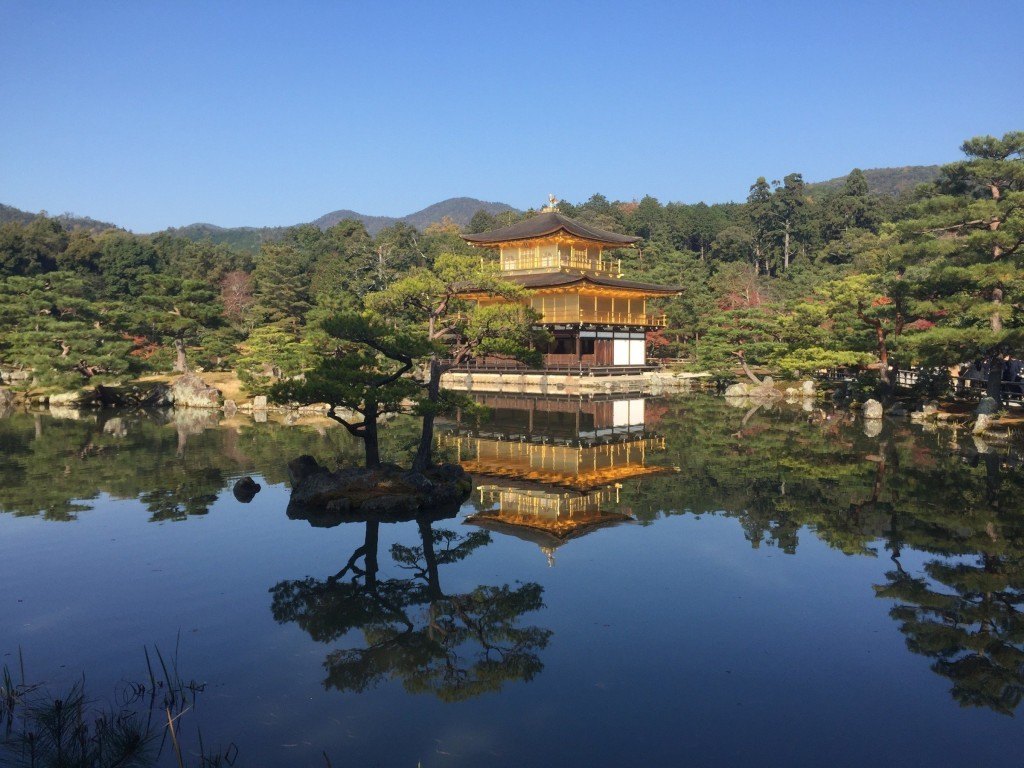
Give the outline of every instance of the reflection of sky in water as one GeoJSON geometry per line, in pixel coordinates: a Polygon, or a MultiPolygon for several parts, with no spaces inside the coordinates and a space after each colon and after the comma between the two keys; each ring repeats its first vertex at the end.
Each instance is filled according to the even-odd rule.
{"type": "MultiPolygon", "coordinates": [[[[325,578],[339,571],[363,540],[362,524],[321,530],[285,517],[288,494],[281,466],[306,441],[327,452],[324,436],[266,425],[263,432],[208,430],[186,436],[182,456],[174,428],[117,436],[91,438],[78,427],[47,422],[46,430],[64,438],[68,455],[50,464],[48,496],[65,481],[79,497],[88,476],[123,496],[159,488],[168,495],[217,492],[207,513],[176,522],[149,522],[154,510],[141,501],[101,495],[70,524],[0,514],[0,652],[12,667],[22,647],[28,677],[60,686],[86,672],[91,692],[101,698],[120,680],[145,676],[144,645],[172,649],[180,630],[182,673],[208,683],[196,714],[206,740],[238,743],[244,764],[320,766],[325,748],[335,765],[777,764],[782,765],[1016,765],[1022,738],[1016,721],[981,707],[962,708],[950,697],[950,680],[929,670],[932,659],[908,651],[905,637],[874,590],[894,568],[883,538],[894,513],[906,539],[899,560],[904,571],[917,576],[938,555],[916,550],[941,542],[941,530],[954,530],[954,551],[988,541],[1005,557],[1018,558],[1020,538],[998,513],[993,537],[970,526],[986,519],[987,464],[948,456],[945,438],[887,425],[885,449],[852,426],[808,424],[805,414],[760,413],[741,426],[743,413],[696,399],[644,409],[658,421],[640,439],[663,438],[666,446],[644,458],[671,471],[598,487],[581,509],[625,515],[641,524],[595,526],[559,545],[554,568],[533,540],[492,529],[491,542],[463,560],[440,566],[439,584],[446,594],[468,593],[479,586],[539,582],[545,606],[520,621],[553,632],[532,682],[507,682],[499,692],[447,705],[431,695],[408,695],[396,680],[357,694],[323,689],[325,656],[335,649],[358,649],[368,640],[357,630],[329,643],[317,643],[295,623],[274,622],[269,590],[284,579],[325,578]],[[861,504],[860,537],[878,556],[848,555],[822,541],[844,533],[852,504],[861,504]],[[253,472],[264,488],[248,506],[233,499],[229,483],[241,472],[253,472]],[[787,513],[795,522],[795,555],[767,543],[787,513]],[[874,456],[891,453],[880,503],[865,507],[878,474],[874,456]],[[954,478],[969,481],[970,508],[942,489],[954,478]],[[676,508],[710,512],[662,517],[657,511],[676,508]]],[[[562,514],[581,493],[516,479],[484,477],[458,517],[433,524],[464,536],[481,529],[466,520],[501,504],[502,493],[521,515],[537,497],[545,514],[562,514]]],[[[415,522],[380,528],[379,579],[410,578],[389,553],[392,544],[419,545],[415,522]]],[[[563,415],[548,421],[565,429],[545,444],[588,449],[621,436],[598,436],[603,425],[590,414],[576,438],[563,415]]],[[[1000,492],[1012,498],[1021,480],[1003,465],[1000,492]]],[[[27,492],[6,475],[0,505],[27,492]]],[[[21,482],[44,482],[43,468],[28,466],[21,482]]],[[[970,554],[938,559],[977,565],[970,554]]],[[[11,423],[0,422],[5,445],[11,445],[11,423]]],[[[494,418],[484,426],[497,436],[504,423],[494,418]]]]}

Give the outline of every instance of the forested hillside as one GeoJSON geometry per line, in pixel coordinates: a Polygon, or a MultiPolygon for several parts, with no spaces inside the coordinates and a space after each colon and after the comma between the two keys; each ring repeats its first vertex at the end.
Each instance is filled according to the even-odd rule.
{"type": "Polygon", "coordinates": [[[177,237],[195,241],[208,242],[217,245],[224,245],[256,253],[264,242],[272,242],[279,239],[288,227],[239,227],[227,228],[205,223],[197,223],[178,228],[169,228],[165,232],[172,237],[177,237]]]}
{"type": "MultiPolygon", "coordinates": [[[[116,225],[106,222],[102,222],[91,218],[67,213],[52,217],[61,223],[68,230],[85,229],[96,231],[116,228],[116,225]]],[[[39,214],[30,213],[8,205],[0,204],[0,224],[12,222],[27,224],[34,220],[39,214]]]]}
{"type": "MultiPolygon", "coordinates": [[[[902,364],[946,365],[1023,347],[1024,132],[965,141],[965,160],[945,166],[935,181],[894,197],[872,192],[866,174],[854,169],[841,185],[810,190],[798,172],[777,181],[754,179],[745,202],[716,205],[612,201],[598,194],[578,204],[560,203],[561,212],[606,229],[642,236],[641,247],[620,252],[626,276],[684,287],[682,295],[664,302],[671,326],[648,341],[655,354],[684,358],[692,368],[728,371],[741,351],[748,360],[786,374],[834,365],[862,366],[899,360],[902,364]]],[[[419,229],[400,221],[371,234],[361,221],[344,219],[324,229],[308,224],[282,230],[270,241],[228,244],[182,237],[179,231],[137,236],[120,230],[67,229],[59,219],[39,217],[0,224],[0,370],[24,386],[80,386],[184,367],[235,368],[255,387],[308,370],[328,349],[322,323],[342,309],[359,309],[369,294],[383,290],[399,278],[430,266],[442,253],[480,253],[459,239],[460,227],[452,218],[419,229]]],[[[534,213],[478,209],[460,229],[477,233],[534,213]]]]}
{"type": "MultiPolygon", "coordinates": [[[[927,166],[908,166],[893,168],[865,169],[862,173],[867,184],[869,192],[884,195],[896,196],[913,191],[920,184],[932,183],[940,177],[941,165],[929,165],[927,166]]],[[[813,192],[824,191],[833,191],[841,187],[846,183],[848,176],[842,176],[833,179],[809,184],[808,188],[813,192]]]]}
{"type": "Polygon", "coordinates": [[[322,229],[326,229],[344,220],[359,220],[371,235],[376,235],[383,229],[402,223],[422,230],[432,224],[443,222],[447,220],[461,227],[466,226],[474,214],[481,210],[493,215],[509,212],[519,213],[516,209],[504,203],[482,201],[472,198],[460,197],[445,200],[413,213],[399,218],[384,216],[369,216],[348,210],[334,211],[311,222],[322,229]]]}

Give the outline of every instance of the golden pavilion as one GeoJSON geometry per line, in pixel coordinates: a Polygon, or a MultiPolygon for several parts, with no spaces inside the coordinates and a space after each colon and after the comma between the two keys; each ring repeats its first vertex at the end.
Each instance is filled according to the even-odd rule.
{"type": "MultiPolygon", "coordinates": [[[[649,311],[647,300],[679,294],[678,288],[621,279],[621,262],[610,255],[610,251],[635,247],[641,238],[598,229],[563,215],[550,208],[516,224],[478,234],[461,235],[469,244],[498,251],[502,276],[528,289],[528,303],[541,315],[540,322],[554,338],[544,357],[544,371],[601,369],[602,374],[647,367],[646,334],[666,326],[665,314],[649,311]]],[[[485,294],[466,294],[482,304],[504,300],[485,294]]]]}

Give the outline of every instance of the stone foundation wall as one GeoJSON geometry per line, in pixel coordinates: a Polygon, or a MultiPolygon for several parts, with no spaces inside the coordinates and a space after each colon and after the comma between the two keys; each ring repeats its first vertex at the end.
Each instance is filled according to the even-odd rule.
{"type": "Polygon", "coordinates": [[[455,391],[554,395],[575,395],[629,393],[645,393],[654,394],[698,388],[712,377],[706,374],[676,374],[666,371],[651,371],[640,374],[608,376],[569,374],[551,374],[500,372],[479,373],[449,372],[442,377],[442,386],[455,391]]]}

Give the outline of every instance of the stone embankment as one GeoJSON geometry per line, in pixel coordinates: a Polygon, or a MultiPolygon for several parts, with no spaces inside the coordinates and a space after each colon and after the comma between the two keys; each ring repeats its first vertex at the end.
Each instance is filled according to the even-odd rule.
{"type": "Polygon", "coordinates": [[[470,372],[447,372],[442,379],[442,385],[448,389],[467,392],[554,395],[592,395],[643,392],[656,395],[690,390],[712,382],[714,377],[709,373],[674,372],[667,370],[654,370],[614,376],[573,373],[519,373],[514,371],[470,372]]]}
{"type": "MultiPolygon", "coordinates": [[[[258,395],[247,401],[238,402],[224,397],[224,393],[212,382],[196,373],[187,373],[168,383],[144,380],[124,385],[100,385],[74,391],[45,394],[27,394],[0,387],[0,415],[20,403],[35,407],[48,407],[52,415],[62,418],[78,419],[99,408],[200,410],[205,411],[222,411],[225,417],[230,418],[241,412],[251,415],[255,421],[266,421],[268,413],[288,413],[293,418],[300,416],[329,415],[331,408],[325,403],[296,406],[284,406],[269,403],[266,396],[258,395]]],[[[350,419],[357,417],[353,412],[336,408],[338,415],[350,419]]],[[[237,379],[229,389],[238,390],[237,379]]]]}
{"type": "Polygon", "coordinates": [[[798,386],[789,386],[782,388],[773,381],[772,377],[766,377],[759,382],[742,382],[731,384],[726,388],[724,393],[727,398],[742,398],[757,402],[769,402],[779,400],[784,400],[791,403],[803,400],[813,400],[819,393],[814,382],[810,380],[804,381],[798,386]]]}
{"type": "Polygon", "coordinates": [[[922,404],[917,410],[909,411],[904,403],[897,401],[886,410],[878,400],[868,399],[860,406],[865,425],[865,432],[871,436],[880,434],[883,417],[901,418],[908,417],[911,422],[931,431],[941,426],[957,428],[967,427],[975,438],[983,436],[995,441],[1013,438],[1013,427],[1019,426],[1019,420],[1011,418],[999,418],[998,405],[994,399],[986,397],[973,410],[969,410],[961,403],[948,403],[944,406],[937,401],[932,401],[922,404]]]}

